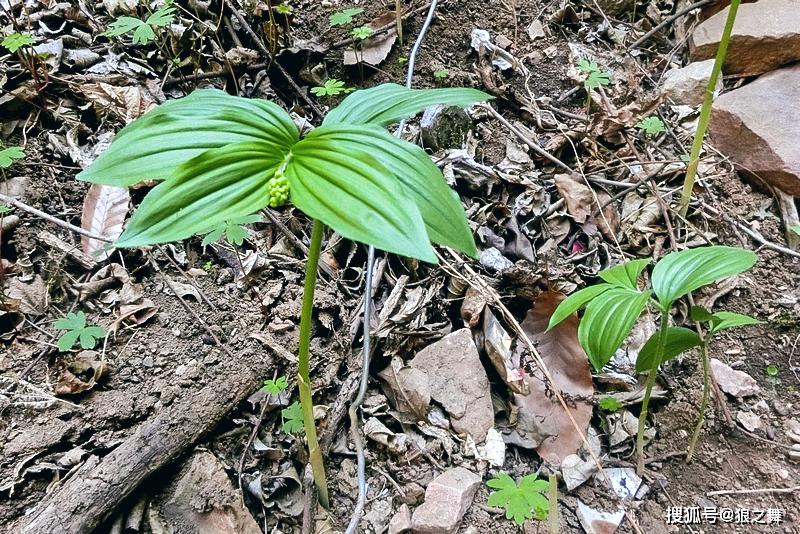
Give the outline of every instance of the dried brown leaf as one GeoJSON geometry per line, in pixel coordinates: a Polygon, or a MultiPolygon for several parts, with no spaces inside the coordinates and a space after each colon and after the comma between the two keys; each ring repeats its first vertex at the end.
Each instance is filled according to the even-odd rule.
{"type": "MultiPolygon", "coordinates": [[[[129,210],[130,196],[127,188],[122,188],[99,184],[92,184],[87,192],[84,202],[81,223],[82,228],[112,241],[117,239],[122,234],[124,222],[129,210]]],[[[82,236],[81,240],[83,252],[101,261],[107,260],[111,253],[107,248],[107,243],[100,240],[82,236]]]]}
{"type": "Polygon", "coordinates": [[[554,177],[556,186],[566,205],[568,212],[578,224],[582,225],[588,222],[594,223],[606,237],[612,240],[616,240],[616,233],[619,228],[619,216],[613,204],[607,204],[610,199],[609,195],[603,192],[596,192],[597,202],[591,188],[586,185],[581,178],[576,178],[568,174],[556,174],[554,177]],[[597,200],[601,206],[605,205],[601,216],[597,200]]]}
{"type": "Polygon", "coordinates": [[[84,94],[94,105],[99,112],[110,112],[123,119],[127,125],[157,105],[157,103],[146,88],[139,86],[119,87],[102,82],[91,84],[85,84],[81,86],[81,90],[84,94]]]}
{"type": "MultiPolygon", "coordinates": [[[[357,51],[351,48],[346,49],[344,53],[344,65],[354,65],[360,62],[375,66],[383,62],[390,52],[397,38],[396,30],[393,28],[386,33],[368,38],[361,42],[357,51]]],[[[373,20],[365,25],[375,30],[391,23],[396,19],[394,13],[388,12],[387,13],[373,20]]]]}
{"type": "Polygon", "coordinates": [[[80,352],[73,361],[62,364],[60,371],[59,378],[54,390],[56,395],[68,395],[80,393],[90,389],[107,373],[107,367],[105,361],[99,357],[100,355],[94,351],[87,350],[80,352]]]}

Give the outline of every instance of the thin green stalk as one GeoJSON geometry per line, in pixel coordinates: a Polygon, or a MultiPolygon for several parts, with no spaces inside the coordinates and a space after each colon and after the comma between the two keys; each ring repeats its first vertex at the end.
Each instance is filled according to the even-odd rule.
{"type": "Polygon", "coordinates": [[[646,382],[646,387],[638,422],[638,429],[636,442],[637,464],[637,474],[642,475],[644,471],[644,439],[645,425],[648,413],[648,408],[659,365],[663,357],[667,339],[668,326],[669,320],[669,307],[666,307],[661,313],[661,322],[658,333],[657,350],[650,370],[646,382]]]}
{"type": "Polygon", "coordinates": [[[556,475],[551,474],[549,477],[549,509],[548,522],[550,534],[558,534],[560,525],[559,519],[558,502],[558,492],[557,479],[556,475]]]}
{"type": "Polygon", "coordinates": [[[403,38],[402,15],[402,0],[396,0],[395,4],[396,18],[396,31],[398,38],[400,46],[403,46],[403,38]]]}
{"type": "Polygon", "coordinates": [[[738,8],[741,0],[732,0],[710,78],[706,90],[688,164],[679,206],[679,212],[682,217],[686,216],[691,195],[693,189],[699,162],[699,156],[710,119],[714,93],[725,59],[738,8]]]}
{"type": "Polygon", "coordinates": [[[703,394],[697,422],[691,439],[688,448],[686,460],[687,463],[691,462],[696,444],[698,440],[703,427],[710,394],[710,368],[707,347],[710,336],[705,338],[700,346],[701,357],[703,366],[703,394]]]}
{"type": "Polygon", "coordinates": [[[302,406],[304,425],[309,451],[309,459],[311,466],[320,504],[325,508],[329,509],[329,497],[323,458],[317,438],[315,423],[313,415],[313,400],[310,386],[309,367],[310,340],[314,295],[317,279],[317,273],[324,228],[323,222],[314,219],[306,269],[300,325],[298,360],[298,381],[300,400],[302,406]]]}

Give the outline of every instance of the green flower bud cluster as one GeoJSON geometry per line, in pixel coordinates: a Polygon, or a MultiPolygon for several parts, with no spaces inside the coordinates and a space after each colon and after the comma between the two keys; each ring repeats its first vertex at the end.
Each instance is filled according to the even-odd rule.
{"type": "Polygon", "coordinates": [[[269,193],[269,207],[276,208],[285,205],[289,200],[289,182],[285,175],[279,171],[269,181],[267,185],[269,193]]]}

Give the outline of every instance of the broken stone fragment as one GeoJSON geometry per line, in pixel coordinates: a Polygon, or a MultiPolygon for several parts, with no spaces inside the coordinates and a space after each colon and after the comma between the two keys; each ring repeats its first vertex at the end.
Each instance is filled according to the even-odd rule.
{"type": "Polygon", "coordinates": [[[721,389],[728,394],[738,398],[746,397],[755,395],[759,393],[760,389],[756,381],[749,375],[743,371],[735,370],[726,364],[713,357],[710,362],[714,378],[721,389]]]}
{"type": "MultiPolygon", "coordinates": [[[[787,64],[800,60],[800,6],[796,0],[761,0],[755,3],[743,4],[738,9],[723,70],[725,74],[754,75],[765,73],[787,64]]],[[[703,22],[695,30],[690,41],[690,57],[692,61],[701,61],[715,57],[729,10],[729,6],[703,22]]]]}
{"type": "Polygon", "coordinates": [[[753,432],[761,428],[762,426],[762,422],[760,416],[752,412],[742,411],[744,410],[739,410],[736,417],[737,421],[748,431],[753,432]]]}
{"type": "Polygon", "coordinates": [[[425,495],[425,501],[414,512],[412,518],[412,529],[415,534],[442,534],[455,533],[463,517],[470,506],[481,481],[480,476],[462,467],[458,467],[449,470],[436,477],[428,486],[425,495]]]}
{"type": "Polygon", "coordinates": [[[477,444],[485,441],[488,430],[494,426],[494,416],[488,379],[470,330],[465,328],[448,335],[419,352],[409,364],[413,368],[427,372],[431,398],[442,405],[449,416],[452,428],[459,434],[468,434],[477,444]]]}
{"type": "MultiPolygon", "coordinates": [[[[662,86],[662,93],[676,105],[696,106],[702,104],[714,64],[714,59],[691,63],[684,67],[667,71],[664,75],[662,86]]],[[[723,86],[722,77],[719,77],[715,91],[721,90],[723,86]]]]}
{"type": "Polygon", "coordinates": [[[410,531],[412,527],[411,514],[410,510],[407,504],[402,504],[396,513],[391,518],[388,528],[388,534],[401,534],[410,531]]]}
{"type": "Polygon", "coordinates": [[[426,108],[420,121],[420,128],[421,138],[424,146],[434,151],[459,148],[463,146],[467,135],[472,126],[472,121],[467,113],[461,107],[438,105],[426,108]]]}
{"type": "Polygon", "coordinates": [[[800,144],[796,143],[800,134],[800,64],[767,74],[753,82],[719,97],[713,105],[710,126],[710,133],[715,146],[728,157],[745,173],[755,175],[779,189],[791,195],[800,196],[800,144]]]}

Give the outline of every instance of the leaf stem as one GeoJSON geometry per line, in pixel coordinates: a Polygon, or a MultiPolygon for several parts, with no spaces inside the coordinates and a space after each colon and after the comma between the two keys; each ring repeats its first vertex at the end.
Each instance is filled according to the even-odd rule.
{"type": "Polygon", "coordinates": [[[329,509],[329,501],[327,483],[323,458],[317,437],[313,411],[313,399],[310,385],[309,370],[309,357],[314,294],[317,281],[317,273],[321,249],[324,226],[322,222],[314,219],[306,269],[300,325],[298,359],[298,383],[300,400],[302,408],[304,425],[309,451],[309,461],[311,466],[320,504],[325,508],[329,509]]]}
{"type": "Polygon", "coordinates": [[[658,333],[658,338],[656,352],[653,362],[646,381],[646,387],[638,422],[638,429],[636,441],[637,463],[637,473],[641,476],[644,471],[644,441],[645,425],[648,413],[648,407],[659,366],[664,354],[667,338],[669,319],[669,308],[668,306],[661,310],[661,322],[658,333]]]}
{"type": "Polygon", "coordinates": [[[549,477],[549,493],[548,491],[549,508],[548,521],[550,534],[559,534],[559,530],[560,524],[559,520],[558,499],[558,489],[557,476],[552,474],[549,477]]]}
{"type": "Polygon", "coordinates": [[[699,157],[706,131],[709,125],[714,93],[725,59],[738,8],[741,0],[732,0],[710,78],[706,90],[696,131],[691,150],[690,157],[684,182],[679,205],[679,212],[682,217],[686,216],[691,195],[694,185],[696,175],[699,164],[699,157]]]}
{"type": "Polygon", "coordinates": [[[686,459],[687,464],[691,462],[696,444],[698,440],[703,427],[710,394],[710,367],[707,347],[711,336],[705,338],[700,346],[701,357],[703,368],[703,394],[697,422],[691,439],[689,443],[686,459]]]}

